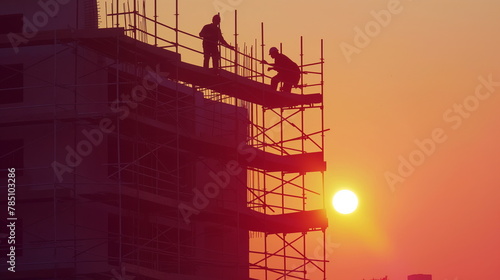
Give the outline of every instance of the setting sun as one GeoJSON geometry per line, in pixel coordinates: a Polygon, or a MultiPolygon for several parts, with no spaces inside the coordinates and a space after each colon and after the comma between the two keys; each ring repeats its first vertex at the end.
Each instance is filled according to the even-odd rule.
{"type": "Polygon", "coordinates": [[[356,194],[351,191],[347,190],[341,190],[336,193],[333,198],[332,203],[336,211],[342,214],[349,214],[355,211],[358,205],[358,199],[356,195],[356,194]]]}

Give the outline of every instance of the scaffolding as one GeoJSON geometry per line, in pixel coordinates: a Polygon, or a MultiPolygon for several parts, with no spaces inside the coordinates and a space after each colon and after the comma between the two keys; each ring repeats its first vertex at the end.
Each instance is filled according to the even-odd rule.
{"type": "MultiPolygon", "coordinates": [[[[226,94],[212,90],[213,85],[206,85],[203,90],[208,98],[248,108],[250,117],[250,129],[248,143],[261,151],[279,155],[294,162],[309,158],[310,162],[301,162],[297,166],[285,169],[270,161],[259,166],[249,168],[248,189],[248,207],[265,214],[281,214],[294,213],[307,210],[307,195],[321,196],[324,192],[323,163],[324,139],[323,102],[318,102],[288,106],[285,101],[278,105],[267,103],[265,93],[261,100],[242,100],[227,92],[226,94]],[[306,173],[315,171],[320,173],[320,179],[312,183],[320,182],[320,187],[315,188],[306,184],[306,173]],[[305,157],[292,159],[292,155],[308,155],[305,157]],[[303,166],[310,164],[309,168],[303,166]]],[[[319,271],[322,276],[318,279],[324,279],[326,274],[325,247],[322,255],[311,257],[307,255],[307,234],[311,231],[321,231],[323,240],[325,228],[318,227],[302,232],[263,233],[263,237],[257,232],[251,233],[252,239],[263,244],[252,244],[257,250],[250,250],[251,258],[250,268],[259,279],[308,279],[307,270],[319,271]]],[[[131,11],[129,5],[124,3],[122,12],[118,0],[110,5],[112,22],[116,26],[120,26],[120,17],[125,24],[125,31],[130,36],[146,42],[153,41],[154,45],[165,44],[164,48],[175,48],[176,52],[187,50],[199,54],[203,53],[178,41],[181,35],[200,40],[198,36],[181,31],[178,26],[179,18],[178,1],[175,1],[175,27],[170,27],[157,21],[157,4],[154,0],[154,15],[152,19],[145,15],[146,4],[143,0],[142,15],[135,0],[131,11]],[[158,36],[169,31],[175,33],[174,40],[168,40],[158,36]],[[154,33],[148,32],[147,26],[154,26],[154,33]]],[[[269,83],[270,77],[265,74],[263,61],[265,52],[264,26],[261,22],[261,50],[259,59],[256,45],[245,46],[241,49],[238,45],[238,13],[234,11],[234,32],[235,52],[224,49],[222,57],[222,68],[227,69],[238,75],[264,84],[269,83]]],[[[300,64],[301,74],[300,95],[323,96],[324,85],[323,74],[323,41],[320,46],[320,61],[305,64],[303,40],[301,36],[300,41],[300,64]],[[306,73],[309,81],[315,81],[309,84],[304,83],[306,73]]],[[[192,81],[193,86],[199,86],[199,81],[192,81]]]]}
{"type": "MultiPolygon", "coordinates": [[[[236,184],[244,187],[243,195],[237,187],[215,201],[226,208],[234,208],[236,213],[216,213],[203,218],[221,220],[225,228],[236,229],[236,239],[248,239],[248,266],[241,265],[239,245],[227,255],[213,261],[218,266],[236,266],[236,276],[247,274],[252,279],[326,279],[326,247],[317,245],[320,239],[324,245],[327,225],[323,196],[326,165],[324,161],[324,135],[326,131],[323,112],[324,71],[323,40],[319,48],[319,61],[309,63],[304,51],[304,39],[300,38],[300,54],[301,84],[292,93],[274,92],[268,85],[271,77],[266,75],[263,62],[265,53],[264,26],[262,22],[260,44],[238,46],[238,13],[234,13],[234,38],[236,50],[221,49],[221,72],[217,76],[206,69],[181,61],[181,55],[192,54],[201,57],[202,52],[193,45],[200,45],[200,38],[179,29],[179,4],[175,1],[175,27],[158,21],[157,0],[130,1],[116,0],[105,4],[104,28],[98,33],[83,31],[65,31],[41,32],[29,43],[34,46],[52,41],[52,52],[28,66],[43,69],[45,62],[51,57],[54,82],[61,74],[58,63],[70,54],[75,54],[73,64],[75,71],[72,85],[43,81],[53,94],[49,113],[40,106],[40,114],[34,113],[24,119],[3,120],[17,125],[41,119],[52,126],[54,161],[64,156],[57,152],[60,139],[58,131],[72,129],[75,148],[80,142],[76,135],[81,128],[98,127],[103,119],[109,119],[117,126],[107,139],[108,156],[105,182],[98,182],[76,169],[63,183],[54,175],[44,184],[48,195],[53,185],[54,218],[54,235],[50,238],[38,236],[41,246],[53,246],[60,241],[76,255],[85,255],[101,243],[101,239],[78,241],[79,232],[87,229],[77,221],[76,203],[98,203],[118,208],[117,214],[108,217],[109,239],[117,241],[108,245],[110,253],[107,261],[119,272],[126,263],[127,271],[160,279],[176,279],[175,275],[187,273],[190,268],[184,267],[180,259],[194,259],[198,262],[207,262],[206,258],[197,259],[196,251],[203,250],[203,254],[216,254],[217,247],[196,248],[189,245],[201,238],[186,230],[185,217],[178,210],[179,202],[190,200],[192,195],[187,186],[203,184],[207,178],[188,178],[194,169],[217,173],[221,162],[231,162],[231,158],[213,162],[213,155],[235,145],[245,151],[236,161],[247,171],[236,178],[236,184]],[[157,85],[123,123],[121,118],[125,112],[102,113],[111,106],[134,106],[121,100],[123,92],[131,92],[140,84],[154,83],[153,65],[161,65],[161,69],[169,69],[168,78],[157,85]],[[61,207],[75,210],[72,223],[73,241],[58,240],[56,227],[61,207]],[[165,212],[162,222],[145,219],[150,207],[133,198],[140,198],[165,212]],[[107,83],[98,83],[86,66],[91,64],[98,69],[108,69],[107,83]],[[108,97],[86,100],[79,92],[105,87],[108,97]],[[71,92],[74,100],[59,101],[60,91],[71,92]],[[128,214],[125,205],[134,205],[137,214],[128,214]],[[147,5],[153,5],[153,17],[147,17],[147,5]],[[205,100],[203,107],[198,106],[197,92],[205,100]],[[125,229],[135,227],[148,228],[147,232],[125,229]],[[165,130],[157,139],[141,135],[152,135],[165,130]],[[246,210],[238,208],[242,197],[246,210]],[[212,135],[196,135],[198,130],[212,135]],[[93,57],[107,57],[103,62],[93,57]],[[67,199],[68,203],[61,206],[61,200],[67,199]],[[226,222],[236,216],[236,221],[226,222]]],[[[61,279],[72,274],[62,268],[46,278],[61,279]]],[[[44,168],[28,171],[33,176],[43,177],[44,168]]],[[[24,108],[9,108],[3,112],[18,111],[24,108]]],[[[212,234],[223,234],[218,229],[212,234]]],[[[75,267],[86,266],[75,262],[75,267]]]]}

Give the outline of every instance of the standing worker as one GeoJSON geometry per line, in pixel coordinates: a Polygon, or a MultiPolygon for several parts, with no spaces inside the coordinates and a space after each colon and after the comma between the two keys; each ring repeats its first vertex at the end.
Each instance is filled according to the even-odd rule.
{"type": "Polygon", "coordinates": [[[273,70],[279,72],[271,80],[271,86],[273,90],[277,90],[278,85],[281,81],[283,84],[280,91],[287,92],[291,92],[292,86],[297,86],[300,79],[300,69],[298,65],[285,55],[279,52],[276,47],[272,47],[269,52],[270,56],[274,58],[275,64],[270,64],[264,60],[263,62],[272,66],[268,68],[268,71],[273,70]]]}
{"type": "Polygon", "coordinates": [[[209,68],[209,63],[210,57],[212,58],[213,68],[217,71],[219,67],[220,54],[219,49],[219,42],[223,45],[234,51],[234,47],[230,45],[225,41],[223,37],[219,26],[221,19],[218,14],[212,17],[212,23],[204,26],[199,34],[199,35],[203,40],[203,44],[204,60],[203,65],[205,68],[209,68]]]}

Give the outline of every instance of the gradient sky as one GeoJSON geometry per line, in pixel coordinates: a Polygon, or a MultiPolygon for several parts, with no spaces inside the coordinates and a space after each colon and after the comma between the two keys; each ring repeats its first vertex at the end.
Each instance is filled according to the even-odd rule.
{"type": "MultiPolygon", "coordinates": [[[[500,110],[500,2],[493,0],[372,0],[368,1],[342,0],[303,1],[293,0],[194,0],[180,2],[180,29],[197,35],[203,24],[209,23],[217,7],[230,9],[220,11],[224,18],[221,27],[228,42],[234,45],[232,8],[237,8],[239,17],[239,42],[253,43],[260,35],[260,22],[265,22],[267,47],[283,42],[285,54],[298,62],[299,36],[304,35],[308,60],[317,60],[319,56],[318,46],[321,38],[325,40],[326,71],[325,114],[326,126],[332,130],[327,135],[326,159],[329,163],[326,175],[327,201],[339,189],[348,188],[356,192],[360,199],[360,207],[353,215],[337,215],[329,205],[330,226],[327,232],[328,239],[334,248],[329,256],[328,279],[357,280],[388,276],[390,280],[404,280],[408,274],[422,273],[431,274],[435,280],[500,279],[500,110]],[[402,161],[408,160],[411,154],[417,166],[402,176],[398,171],[402,161]],[[494,82],[479,88],[479,99],[475,94],[481,78],[494,82]],[[357,31],[367,29],[371,34],[363,41],[357,31]],[[400,176],[392,185],[386,178],[388,173],[400,176]],[[420,152],[417,142],[426,143],[427,154],[420,152]],[[374,13],[384,17],[384,22],[376,23],[374,13]],[[351,53],[345,51],[347,45],[351,53]]],[[[174,0],[162,1],[160,21],[173,23],[174,0]]]]}

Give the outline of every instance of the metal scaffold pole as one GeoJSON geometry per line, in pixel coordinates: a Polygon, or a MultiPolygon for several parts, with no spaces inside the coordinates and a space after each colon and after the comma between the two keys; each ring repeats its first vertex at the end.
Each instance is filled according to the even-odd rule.
{"type": "Polygon", "coordinates": [[[179,53],[179,5],[178,0],[176,0],[175,5],[175,47],[176,53],[179,53]]]}
{"type": "Polygon", "coordinates": [[[234,12],[234,27],[235,31],[234,35],[235,43],[235,48],[234,55],[235,53],[234,62],[234,72],[237,76],[238,74],[238,66],[239,68],[238,55],[239,50],[238,47],[238,13],[236,9],[234,12]]]}

